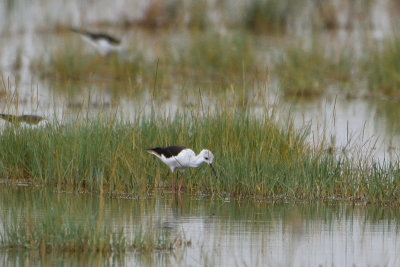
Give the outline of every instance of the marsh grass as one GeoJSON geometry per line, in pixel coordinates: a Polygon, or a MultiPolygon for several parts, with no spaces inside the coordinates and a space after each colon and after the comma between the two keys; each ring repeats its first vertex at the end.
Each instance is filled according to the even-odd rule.
{"type": "Polygon", "coordinates": [[[158,39],[154,36],[146,36],[146,42],[150,42],[151,49],[145,47],[141,50],[133,45],[125,57],[114,55],[107,57],[100,56],[96,51],[83,48],[90,48],[86,44],[66,39],[66,45],[50,55],[48,60],[44,58],[37,59],[32,65],[32,70],[46,80],[50,81],[50,87],[60,92],[72,91],[79,92],[86,88],[95,86],[101,89],[105,89],[113,94],[130,94],[134,92],[146,92],[150,89],[169,91],[181,84],[195,84],[194,87],[182,86],[184,90],[197,90],[200,86],[204,90],[223,92],[232,89],[231,85],[241,85],[245,75],[250,86],[256,81],[266,80],[265,74],[260,74],[263,70],[256,64],[255,55],[252,50],[253,45],[248,35],[242,32],[235,32],[226,37],[214,31],[198,31],[194,30],[188,38],[181,36],[179,43],[163,34],[158,39]]]}
{"type": "Polygon", "coordinates": [[[243,33],[236,33],[229,36],[223,36],[215,32],[209,31],[195,34],[189,44],[188,48],[184,49],[176,64],[179,73],[183,73],[186,78],[188,74],[193,77],[198,81],[209,81],[223,86],[232,83],[237,83],[242,81],[244,74],[252,74],[257,68],[255,59],[255,55],[252,51],[252,45],[249,36],[243,33]]]}
{"type": "Polygon", "coordinates": [[[5,207],[0,212],[0,224],[1,228],[0,237],[0,249],[21,249],[38,250],[42,253],[56,252],[79,253],[122,253],[128,251],[144,252],[169,251],[179,247],[185,247],[187,243],[179,233],[175,237],[164,229],[151,223],[137,222],[137,227],[128,231],[121,226],[113,226],[109,223],[110,219],[107,214],[102,197],[98,198],[77,196],[78,201],[67,195],[57,195],[51,191],[42,189],[18,191],[13,188],[10,193],[3,190],[1,207],[5,207]]]}
{"type": "Polygon", "coordinates": [[[284,96],[289,97],[316,97],[325,94],[328,90],[328,86],[336,85],[344,89],[351,82],[352,64],[352,58],[347,51],[325,51],[318,42],[314,42],[310,49],[304,49],[300,45],[288,47],[284,54],[277,63],[274,69],[277,76],[280,82],[281,88],[284,96]]]}
{"type": "Polygon", "coordinates": [[[60,90],[70,84],[75,84],[77,88],[81,85],[82,87],[91,83],[98,83],[106,84],[114,90],[123,90],[134,82],[139,79],[150,79],[153,77],[152,66],[147,63],[139,52],[130,58],[124,58],[120,55],[114,54],[107,57],[103,57],[93,50],[86,51],[80,46],[72,45],[53,53],[47,63],[44,59],[40,59],[33,63],[33,71],[40,74],[43,79],[52,81],[53,88],[60,90]]]}
{"type": "Polygon", "coordinates": [[[209,23],[208,14],[209,10],[207,0],[201,0],[197,1],[183,2],[178,0],[168,1],[161,1],[158,0],[154,1],[150,1],[144,13],[142,18],[131,22],[130,24],[154,30],[173,28],[174,30],[185,27],[198,30],[204,30],[209,23]]]}
{"type": "Polygon", "coordinates": [[[285,33],[287,29],[287,25],[291,15],[293,15],[293,11],[295,11],[295,1],[285,0],[281,1],[277,0],[251,0],[246,6],[243,13],[244,19],[244,24],[247,29],[253,31],[257,33],[285,33]]]}
{"type": "Polygon", "coordinates": [[[371,19],[371,11],[374,6],[374,2],[370,0],[357,0],[340,3],[332,0],[323,1],[285,0],[251,0],[246,3],[241,14],[243,18],[241,22],[242,27],[257,34],[280,34],[293,33],[293,31],[307,32],[311,30],[314,32],[321,32],[334,31],[340,29],[351,29],[357,26],[362,26],[368,29],[368,24],[371,19]]]}
{"type": "Polygon", "coordinates": [[[136,196],[144,195],[160,190],[170,190],[170,170],[160,161],[145,151],[146,147],[181,144],[194,149],[197,153],[204,148],[211,149],[215,155],[215,165],[219,178],[215,179],[207,166],[197,169],[190,169],[185,172],[184,192],[195,194],[208,194],[238,198],[246,197],[269,198],[274,200],[291,199],[342,199],[371,202],[397,202],[400,179],[397,163],[375,163],[369,158],[354,159],[342,154],[337,155],[327,148],[326,144],[310,144],[306,141],[308,134],[307,128],[296,130],[290,122],[284,128],[278,127],[273,117],[253,118],[250,114],[218,112],[216,114],[203,116],[178,114],[174,117],[137,117],[134,123],[128,123],[111,118],[79,121],[60,127],[51,127],[32,130],[7,128],[2,131],[0,142],[0,176],[13,182],[24,180],[36,184],[42,184],[62,190],[102,192],[107,192],[115,195],[126,193],[136,196]]]}
{"type": "Polygon", "coordinates": [[[316,9],[317,11],[314,20],[315,20],[314,25],[328,30],[334,30],[338,29],[339,25],[338,18],[338,12],[335,7],[332,1],[328,1],[324,3],[317,1],[315,5],[316,5],[316,9]]]}
{"type": "Polygon", "coordinates": [[[200,30],[205,30],[208,25],[207,24],[209,23],[208,14],[209,10],[208,6],[208,2],[204,0],[199,0],[201,1],[191,1],[189,4],[188,8],[185,13],[187,14],[182,14],[182,17],[189,17],[189,19],[187,19],[187,24],[189,28],[200,30]]]}
{"type": "Polygon", "coordinates": [[[400,70],[400,38],[396,37],[385,40],[382,47],[376,47],[368,53],[364,62],[364,69],[367,75],[368,85],[370,92],[376,95],[384,95],[390,97],[394,97],[398,98],[400,96],[399,92],[400,84],[400,78],[398,74],[400,70]]]}

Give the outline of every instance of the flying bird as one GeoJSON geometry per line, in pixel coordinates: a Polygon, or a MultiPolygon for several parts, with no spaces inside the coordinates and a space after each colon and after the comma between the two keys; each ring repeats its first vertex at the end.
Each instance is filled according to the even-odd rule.
{"type": "Polygon", "coordinates": [[[43,121],[47,121],[45,118],[37,115],[19,115],[21,116],[15,115],[0,113],[0,118],[9,122],[17,124],[24,123],[31,125],[36,125],[43,121]]]}
{"type": "Polygon", "coordinates": [[[97,50],[101,55],[106,56],[110,55],[111,53],[119,51],[121,48],[121,40],[105,33],[97,32],[91,32],[86,30],[75,28],[71,27],[73,28],[70,28],[71,31],[79,34],[82,36],[83,40],[87,42],[97,49],[97,50]]]}

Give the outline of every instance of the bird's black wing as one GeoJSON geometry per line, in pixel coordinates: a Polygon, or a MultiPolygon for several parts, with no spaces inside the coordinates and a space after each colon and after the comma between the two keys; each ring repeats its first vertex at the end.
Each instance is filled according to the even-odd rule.
{"type": "Polygon", "coordinates": [[[167,147],[161,147],[149,148],[146,150],[151,151],[152,151],[156,153],[161,156],[162,155],[163,155],[167,158],[169,158],[173,156],[177,156],[182,150],[186,148],[187,147],[181,146],[171,146],[167,147]]]}
{"type": "Polygon", "coordinates": [[[86,30],[83,30],[75,28],[70,28],[71,31],[88,36],[89,37],[94,40],[104,39],[113,44],[120,44],[121,40],[109,35],[104,33],[90,32],[86,30]]]}
{"type": "Polygon", "coordinates": [[[107,34],[101,33],[88,33],[88,34],[91,38],[95,40],[104,39],[113,44],[119,44],[121,41],[118,39],[107,34]]]}

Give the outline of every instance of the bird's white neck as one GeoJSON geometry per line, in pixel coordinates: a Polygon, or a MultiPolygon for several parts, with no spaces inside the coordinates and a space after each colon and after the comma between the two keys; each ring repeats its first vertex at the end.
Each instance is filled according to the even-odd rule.
{"type": "Polygon", "coordinates": [[[196,168],[200,166],[204,163],[205,163],[204,159],[200,154],[196,156],[191,160],[190,165],[192,166],[190,167],[196,168]]]}

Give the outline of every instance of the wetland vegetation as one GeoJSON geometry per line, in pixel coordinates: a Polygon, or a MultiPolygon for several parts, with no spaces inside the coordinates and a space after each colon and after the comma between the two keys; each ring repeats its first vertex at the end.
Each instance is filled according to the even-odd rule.
{"type": "Polygon", "coordinates": [[[52,126],[36,129],[8,127],[1,132],[0,175],[12,183],[24,181],[36,185],[50,186],[58,190],[98,192],[114,195],[127,194],[134,196],[141,196],[167,188],[169,191],[169,169],[153,160],[150,155],[145,152],[145,148],[153,145],[184,144],[198,152],[203,148],[210,148],[216,156],[215,164],[220,177],[216,180],[206,168],[187,171],[183,190],[191,194],[241,198],[246,197],[265,198],[272,200],[310,200],[314,199],[327,200],[339,199],[375,203],[389,203],[393,204],[398,202],[399,174],[397,162],[377,163],[366,154],[356,158],[337,150],[329,143],[310,144],[306,141],[309,133],[307,128],[295,129],[290,119],[285,126],[279,126],[273,116],[266,113],[264,117],[257,118],[241,113],[229,113],[224,111],[202,116],[178,114],[171,118],[153,116],[149,118],[137,117],[134,123],[128,123],[114,117],[95,120],[86,119],[58,127],[52,126]]]}
{"type": "MultiPolygon", "coordinates": [[[[19,12],[25,12],[25,0],[0,4],[4,14],[0,35],[6,43],[0,50],[1,61],[0,106],[2,113],[33,113],[47,117],[50,123],[43,127],[24,127],[6,123],[0,125],[0,179],[2,188],[29,186],[23,194],[19,189],[0,194],[0,244],[2,249],[38,251],[42,255],[61,252],[76,253],[87,252],[110,255],[135,251],[140,253],[167,252],[189,248],[193,242],[184,233],[151,221],[152,214],[147,221],[129,221],[127,225],[107,224],[111,219],[103,205],[111,198],[126,199],[139,204],[170,193],[170,170],[146,152],[148,146],[184,145],[197,151],[208,147],[214,154],[218,178],[213,177],[207,167],[186,171],[183,186],[184,195],[226,203],[234,200],[240,205],[246,201],[269,203],[308,203],[315,201],[338,204],[395,206],[392,212],[382,214],[397,227],[400,186],[399,151],[395,144],[389,144],[393,153],[379,161],[373,156],[377,145],[373,136],[364,137],[366,121],[355,136],[349,129],[349,120],[341,130],[345,142],[337,142],[337,137],[325,120],[322,131],[313,132],[313,121],[299,121],[291,109],[299,102],[319,103],[333,99],[329,116],[334,127],[346,115],[337,115],[337,101],[372,101],[381,100],[375,117],[362,118],[382,120],[390,134],[399,135],[396,113],[399,100],[400,45],[396,26],[400,9],[396,1],[330,1],[252,0],[234,4],[230,1],[151,1],[139,9],[137,4],[125,2],[118,18],[110,19],[97,8],[98,14],[78,19],[66,11],[67,17],[53,18],[54,8],[44,6],[40,16],[25,16],[28,26],[12,17],[19,12]],[[101,29],[124,36],[122,53],[103,57],[68,30],[77,20],[82,27],[101,29]],[[95,202],[87,204],[85,197],[75,202],[63,197],[70,195],[99,196],[95,202]],[[290,112],[282,111],[284,105],[290,112]]],[[[291,218],[288,223],[295,236],[303,231],[302,216],[309,211],[305,209],[281,216],[291,218]]],[[[200,250],[202,265],[219,265],[216,260],[200,250]]],[[[182,207],[182,203],[173,203],[173,215],[180,214],[175,205],[182,207]]],[[[138,216],[146,214],[148,207],[138,208],[138,216]]],[[[210,216],[198,215],[202,220],[214,220],[211,211],[210,216]]],[[[206,241],[194,243],[201,248],[206,241]]]]}
{"type": "Polygon", "coordinates": [[[161,222],[154,222],[150,221],[146,224],[139,224],[127,234],[123,226],[117,227],[110,225],[105,221],[110,221],[110,214],[104,207],[104,200],[101,195],[99,199],[91,197],[83,197],[75,193],[77,199],[65,196],[66,192],[56,192],[37,187],[28,189],[11,189],[11,193],[2,189],[1,200],[0,225],[1,235],[0,249],[17,250],[25,249],[30,250],[39,250],[41,254],[53,252],[84,253],[101,253],[105,254],[122,253],[126,251],[145,252],[151,252],[155,251],[164,252],[189,245],[190,241],[185,240],[184,234],[180,232],[173,236],[164,228],[160,227],[161,222]]]}

